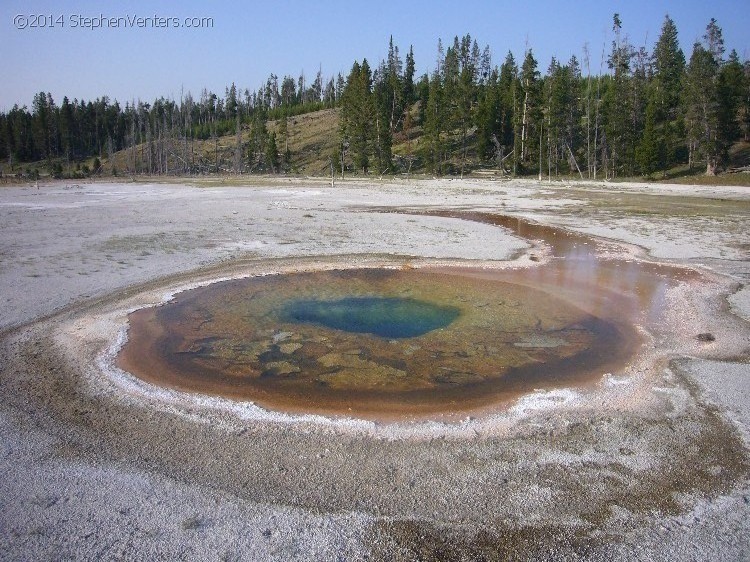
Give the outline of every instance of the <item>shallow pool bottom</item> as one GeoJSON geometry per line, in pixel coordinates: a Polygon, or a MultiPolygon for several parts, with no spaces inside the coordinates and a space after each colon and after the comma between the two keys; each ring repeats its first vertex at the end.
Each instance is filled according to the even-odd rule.
{"type": "MultiPolygon", "coordinates": [[[[168,304],[131,313],[129,339],[118,357],[119,366],[152,383],[188,391],[252,401],[264,407],[286,411],[377,417],[414,416],[470,411],[492,404],[507,403],[532,390],[586,384],[624,363],[637,348],[638,338],[612,299],[611,314],[604,316],[588,312],[567,295],[564,300],[541,288],[512,282],[513,274],[463,268],[406,270],[386,269],[356,269],[273,275],[221,282],[181,293],[168,304]]],[[[588,302],[584,292],[581,303],[588,302]]]]}

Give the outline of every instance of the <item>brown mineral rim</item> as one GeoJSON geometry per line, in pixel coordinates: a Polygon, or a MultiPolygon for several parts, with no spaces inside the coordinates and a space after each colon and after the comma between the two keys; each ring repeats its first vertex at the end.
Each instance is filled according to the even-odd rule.
{"type": "Polygon", "coordinates": [[[141,309],[131,314],[128,340],[116,359],[119,367],[155,385],[252,402],[269,409],[293,413],[315,413],[385,420],[440,417],[446,419],[491,407],[500,409],[533,390],[585,386],[599,381],[604,374],[621,372],[642,344],[635,326],[655,323],[665,308],[664,296],[668,287],[693,275],[689,270],[622,259],[604,259],[597,255],[598,243],[591,238],[509,217],[486,214],[439,213],[445,216],[485,222],[512,229],[519,236],[547,243],[553,254],[548,263],[524,269],[483,269],[467,267],[430,267],[411,270],[347,269],[255,277],[222,282],[180,293],[178,299],[162,306],[141,309]],[[366,302],[384,321],[421,322],[401,302],[420,304],[413,310],[456,310],[445,324],[414,336],[385,337],[370,326],[358,327],[356,310],[344,310],[333,328],[317,317],[303,321],[286,313],[291,303],[311,303],[317,315],[366,302]],[[386,307],[392,304],[405,318],[390,319],[386,307]]]}

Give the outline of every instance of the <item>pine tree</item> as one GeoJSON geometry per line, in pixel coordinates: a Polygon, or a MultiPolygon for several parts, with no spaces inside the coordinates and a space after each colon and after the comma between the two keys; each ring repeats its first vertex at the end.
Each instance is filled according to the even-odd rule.
{"type": "Polygon", "coordinates": [[[636,133],[633,126],[632,117],[634,115],[632,82],[630,75],[633,50],[627,39],[622,37],[622,23],[617,12],[613,18],[613,30],[615,34],[615,39],[612,43],[612,50],[607,64],[612,72],[604,97],[605,129],[607,148],[609,170],[604,170],[613,178],[620,172],[626,172],[634,161],[635,144],[634,140],[636,133]]]}
{"type": "Polygon", "coordinates": [[[742,102],[740,106],[740,120],[744,142],[750,141],[750,60],[746,60],[743,66],[744,82],[744,92],[742,98],[742,102]]]}
{"type": "Polygon", "coordinates": [[[336,88],[334,79],[331,77],[325,87],[323,91],[323,100],[325,107],[330,108],[335,107],[336,101],[336,88]]]}
{"type": "Polygon", "coordinates": [[[403,79],[403,91],[402,95],[405,111],[409,111],[412,105],[416,100],[416,87],[414,82],[415,70],[415,62],[412,45],[406,58],[406,62],[403,79]]]}
{"type": "Polygon", "coordinates": [[[717,142],[720,162],[725,165],[729,162],[729,150],[732,144],[741,137],[742,127],[742,119],[741,110],[745,88],[744,69],[735,50],[730,53],[727,62],[720,68],[717,84],[718,116],[717,142]]]}
{"type": "Polygon", "coordinates": [[[652,102],[648,104],[646,116],[644,134],[636,152],[636,156],[637,162],[641,171],[645,176],[649,176],[658,170],[664,169],[666,160],[666,145],[657,131],[656,118],[656,104],[652,102]]]}
{"type": "Polygon", "coordinates": [[[33,103],[33,145],[35,148],[35,157],[39,159],[46,159],[51,157],[49,139],[49,130],[51,117],[47,101],[47,94],[44,92],[40,92],[34,96],[33,103]]]}
{"type": "Polygon", "coordinates": [[[66,95],[63,100],[60,112],[60,131],[62,146],[62,150],[68,164],[70,161],[74,145],[73,142],[75,132],[73,126],[74,118],[73,113],[73,109],[66,95]]]}
{"type": "Polygon", "coordinates": [[[579,102],[579,92],[580,70],[577,59],[573,55],[568,64],[561,66],[557,60],[553,57],[544,80],[546,145],[547,146],[548,174],[554,169],[555,175],[559,174],[561,164],[566,172],[578,170],[578,165],[574,154],[579,145],[581,113],[579,102]]]}
{"type": "Polygon", "coordinates": [[[402,75],[403,65],[399,55],[398,47],[394,44],[392,36],[390,37],[388,57],[385,65],[383,78],[386,86],[384,92],[388,98],[388,105],[390,106],[389,125],[391,134],[395,131],[399,124],[403,111],[403,85],[401,75],[402,75]]]}
{"type": "Polygon", "coordinates": [[[336,98],[337,104],[341,100],[346,84],[346,82],[341,74],[339,73],[336,80],[336,98]]]}
{"type": "Polygon", "coordinates": [[[685,77],[684,91],[689,149],[689,162],[692,166],[693,162],[699,158],[706,161],[706,175],[715,175],[720,164],[723,150],[720,126],[719,73],[722,62],[724,50],[722,32],[715,19],[711,19],[704,37],[705,46],[699,43],[695,43],[685,77]]]}
{"type": "Polygon", "coordinates": [[[649,95],[650,78],[653,74],[647,49],[643,46],[637,50],[633,50],[632,59],[632,71],[630,77],[630,105],[628,145],[626,160],[622,162],[625,173],[632,176],[638,171],[637,156],[637,149],[644,133],[649,95]]]}
{"type": "Polygon", "coordinates": [[[458,38],[456,35],[452,46],[446,49],[443,61],[442,70],[443,102],[445,111],[442,117],[444,121],[441,125],[448,134],[458,127],[459,82],[460,78],[459,49],[458,38]]]}
{"type": "Polygon", "coordinates": [[[366,59],[364,59],[361,65],[355,61],[347,80],[346,86],[342,95],[341,126],[341,135],[342,143],[349,146],[354,159],[355,168],[366,173],[369,167],[369,157],[371,152],[372,132],[375,126],[375,107],[372,94],[372,75],[366,59]]]}
{"type": "Polygon", "coordinates": [[[289,106],[296,105],[297,101],[297,97],[295,80],[289,76],[285,76],[282,81],[281,92],[281,106],[289,106]]]}
{"type": "Polygon", "coordinates": [[[565,72],[553,55],[546,76],[543,80],[543,90],[544,102],[543,106],[544,120],[544,131],[546,138],[545,144],[548,166],[548,172],[551,177],[552,167],[557,165],[559,147],[561,143],[561,134],[565,117],[565,72]]]}
{"type": "Polygon", "coordinates": [[[288,130],[288,122],[287,111],[283,110],[278,120],[278,136],[281,143],[283,143],[285,150],[288,148],[289,135],[288,130]]]}
{"type": "Polygon", "coordinates": [[[565,81],[565,98],[567,102],[565,120],[564,141],[567,146],[568,168],[570,172],[574,170],[582,175],[578,161],[584,154],[582,147],[583,143],[583,133],[582,126],[583,114],[582,83],[581,69],[577,58],[573,55],[566,66],[565,81]]]}
{"type": "Polygon", "coordinates": [[[477,140],[477,149],[480,159],[486,162],[496,159],[497,151],[495,142],[499,143],[498,137],[501,133],[501,118],[500,91],[498,83],[499,77],[497,71],[492,71],[480,91],[476,114],[477,140]]]}
{"type": "Polygon", "coordinates": [[[706,50],[712,57],[716,65],[719,67],[723,64],[723,57],[725,50],[723,35],[722,30],[715,18],[712,18],[707,26],[706,31],[703,37],[706,50]]]}
{"type": "Polygon", "coordinates": [[[501,114],[499,123],[500,131],[498,139],[503,153],[500,157],[501,163],[503,158],[513,155],[513,173],[516,173],[520,152],[518,146],[520,137],[518,133],[520,120],[518,108],[518,101],[520,89],[518,70],[513,54],[509,51],[500,69],[498,88],[499,101],[501,114]]]}
{"type": "Polygon", "coordinates": [[[242,127],[242,121],[240,113],[237,111],[235,119],[235,151],[233,165],[234,173],[243,173],[243,150],[242,127]]]}
{"type": "Polygon", "coordinates": [[[418,122],[424,126],[426,119],[426,114],[427,100],[429,95],[430,81],[430,77],[427,73],[421,76],[419,81],[416,86],[417,98],[419,102],[418,109],[418,122]]]}
{"type": "Polygon", "coordinates": [[[253,113],[250,130],[250,137],[247,147],[249,166],[251,173],[256,167],[260,166],[265,155],[269,138],[265,116],[260,110],[253,113]]]}
{"type": "Polygon", "coordinates": [[[446,111],[444,99],[444,91],[439,73],[436,69],[429,82],[429,90],[424,105],[425,109],[423,127],[424,131],[423,154],[427,169],[438,175],[443,174],[443,165],[445,146],[445,140],[443,136],[444,127],[446,123],[446,111]]]}
{"type": "Polygon", "coordinates": [[[322,100],[323,87],[323,83],[322,68],[319,67],[316,77],[310,89],[309,100],[314,103],[318,103],[322,100]]]}
{"type": "Polygon", "coordinates": [[[276,138],[276,133],[271,133],[268,139],[266,146],[265,156],[266,158],[266,165],[271,173],[277,173],[279,166],[279,156],[276,138]]]}
{"type": "Polygon", "coordinates": [[[476,81],[478,69],[479,49],[475,40],[472,45],[471,36],[468,34],[462,38],[457,52],[458,70],[458,79],[454,93],[455,99],[452,103],[455,114],[454,121],[460,130],[461,138],[461,178],[463,176],[466,165],[468,146],[468,131],[472,124],[475,105],[476,87],[476,81]]]}
{"type": "MultiPolygon", "coordinates": [[[[6,114],[0,114],[0,161],[7,159],[9,155],[7,140],[7,132],[8,120],[6,114]]],[[[2,167],[0,167],[0,177],[2,177],[2,167]]]]}
{"type": "Polygon", "coordinates": [[[377,159],[378,168],[382,174],[392,167],[392,151],[393,121],[397,112],[400,114],[400,109],[398,109],[396,95],[391,78],[391,72],[384,61],[375,74],[373,90],[373,102],[375,106],[375,129],[374,148],[377,159]]]}
{"type": "Polygon", "coordinates": [[[520,162],[524,164],[530,163],[536,155],[539,141],[538,137],[542,123],[542,108],[541,95],[540,74],[537,69],[537,62],[531,50],[528,50],[521,68],[520,77],[521,92],[520,127],[520,162]]]}
{"type": "Polygon", "coordinates": [[[228,120],[234,121],[237,115],[238,111],[237,91],[234,81],[226,92],[226,97],[225,110],[226,112],[225,119],[228,120]]]}
{"type": "MultiPolygon", "coordinates": [[[[681,113],[678,109],[680,101],[679,95],[685,67],[684,55],[679,47],[676,26],[670,18],[666,15],[660,36],[654,49],[651,62],[653,74],[649,87],[645,112],[645,129],[637,150],[636,157],[640,170],[647,176],[660,169],[665,170],[677,161],[678,142],[683,125],[681,113]]],[[[639,107],[635,109],[643,115],[643,109],[639,107]]]]}

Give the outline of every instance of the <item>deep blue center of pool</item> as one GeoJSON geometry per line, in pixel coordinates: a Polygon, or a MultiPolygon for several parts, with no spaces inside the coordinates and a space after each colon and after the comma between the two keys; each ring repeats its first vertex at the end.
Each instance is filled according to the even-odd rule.
{"type": "Polygon", "coordinates": [[[336,300],[298,300],[287,303],[282,314],[285,320],[300,323],[310,323],[348,332],[373,334],[385,338],[409,338],[423,335],[433,330],[447,326],[459,316],[460,312],[457,307],[445,306],[409,298],[375,297],[349,297],[336,300]]]}

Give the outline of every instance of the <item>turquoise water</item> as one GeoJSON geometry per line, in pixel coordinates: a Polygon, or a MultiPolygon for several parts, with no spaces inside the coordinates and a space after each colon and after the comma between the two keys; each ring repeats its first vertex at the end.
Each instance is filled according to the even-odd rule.
{"type": "Polygon", "coordinates": [[[409,298],[377,297],[349,297],[336,300],[297,300],[289,303],[284,307],[283,316],[287,321],[320,325],[330,328],[356,333],[367,333],[390,339],[410,338],[420,336],[439,328],[446,327],[460,315],[458,307],[444,306],[409,298]]]}

